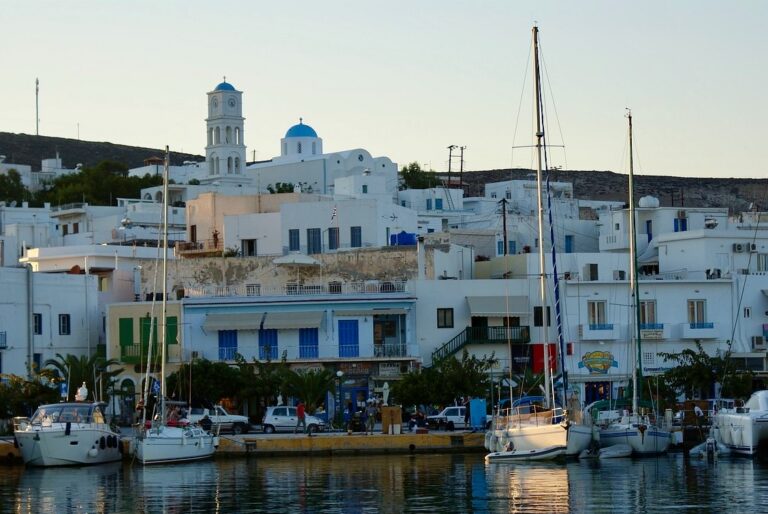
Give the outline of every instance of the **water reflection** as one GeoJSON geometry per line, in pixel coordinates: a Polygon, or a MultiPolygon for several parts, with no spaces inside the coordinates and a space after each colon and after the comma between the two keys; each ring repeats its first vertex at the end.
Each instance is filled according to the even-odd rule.
{"type": "Polygon", "coordinates": [[[714,461],[686,460],[681,454],[657,458],[571,462],[567,464],[527,463],[485,465],[481,454],[454,454],[448,455],[347,456],[341,457],[230,459],[175,465],[146,467],[119,463],[94,467],[43,469],[5,468],[0,471],[0,512],[37,513],[205,512],[211,514],[245,512],[311,512],[348,513],[371,512],[653,512],[672,508],[689,511],[761,511],[768,502],[768,470],[760,464],[744,459],[714,461]]]}

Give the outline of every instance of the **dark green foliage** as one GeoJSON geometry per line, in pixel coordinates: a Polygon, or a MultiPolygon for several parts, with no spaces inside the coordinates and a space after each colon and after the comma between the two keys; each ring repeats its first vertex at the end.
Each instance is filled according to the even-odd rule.
{"type": "Polygon", "coordinates": [[[189,401],[190,390],[192,405],[214,405],[224,398],[234,399],[239,396],[243,382],[239,368],[231,366],[224,362],[215,362],[204,359],[196,359],[190,364],[183,364],[177,372],[169,375],[166,390],[167,396],[183,401],[189,401]]]}
{"type": "Polygon", "coordinates": [[[314,412],[317,407],[322,403],[329,391],[335,393],[335,374],[329,369],[325,369],[319,370],[314,369],[310,370],[305,370],[291,371],[286,376],[285,391],[290,397],[299,398],[304,402],[308,412],[314,412]]]}
{"type": "Polygon", "coordinates": [[[441,183],[440,179],[437,177],[433,171],[422,170],[420,165],[416,161],[402,167],[400,174],[402,182],[401,189],[425,189],[439,186],[441,183]]]}
{"type": "Polygon", "coordinates": [[[154,175],[146,175],[140,178],[127,176],[128,167],[123,164],[111,161],[103,161],[91,168],[83,168],[80,172],[62,176],[55,179],[49,187],[37,193],[35,198],[37,203],[49,202],[53,205],[59,205],[71,203],[84,202],[94,205],[116,205],[117,198],[140,198],[140,189],[161,185],[163,177],[154,175]]]}
{"type": "Polygon", "coordinates": [[[67,354],[66,357],[56,353],[56,358],[47,360],[43,366],[54,369],[61,381],[68,383],[68,392],[67,401],[73,401],[78,388],[84,383],[89,391],[89,400],[100,395],[101,389],[97,392],[96,385],[103,385],[104,398],[98,399],[106,401],[106,395],[110,395],[110,388],[114,377],[123,372],[123,368],[113,368],[120,363],[114,359],[105,360],[101,355],[94,355],[90,357],[79,355],[67,354]]]}
{"type": "Polygon", "coordinates": [[[58,381],[50,371],[38,374],[31,381],[15,375],[0,375],[4,379],[0,383],[0,419],[7,419],[17,416],[30,416],[39,405],[50,403],[55,403],[59,400],[58,381]]]}
{"type": "Polygon", "coordinates": [[[292,193],[294,190],[294,183],[287,183],[277,182],[273,187],[271,184],[267,186],[267,190],[270,194],[285,193],[292,193]]]}
{"type": "Polygon", "coordinates": [[[4,201],[8,203],[15,201],[20,204],[23,200],[28,199],[30,195],[27,189],[22,183],[20,174],[15,169],[11,169],[5,174],[0,174],[0,201],[4,201]]]}

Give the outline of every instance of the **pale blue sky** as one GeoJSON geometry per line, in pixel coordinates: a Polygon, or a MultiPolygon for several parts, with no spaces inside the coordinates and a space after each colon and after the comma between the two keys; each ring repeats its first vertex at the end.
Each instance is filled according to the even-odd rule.
{"type": "Polygon", "coordinates": [[[554,163],[573,169],[625,169],[625,107],[633,108],[639,173],[690,176],[764,178],[768,111],[763,95],[768,83],[768,1],[564,1],[342,0],[274,2],[262,1],[135,0],[1,1],[0,19],[3,34],[0,131],[34,133],[34,80],[40,77],[41,135],[76,137],[79,122],[81,139],[161,148],[166,144],[179,151],[204,154],[206,95],[223,77],[244,92],[245,138],[249,158],[267,159],[279,153],[279,139],[300,116],[322,136],[326,152],[361,147],[404,164],[416,160],[442,172],[447,168],[448,144],[466,145],[466,170],[532,165],[529,153],[511,149],[531,142],[529,55],[531,26],[538,21],[551,94],[560,123],[549,125],[550,142],[566,144],[565,152],[554,150],[554,163]]]}

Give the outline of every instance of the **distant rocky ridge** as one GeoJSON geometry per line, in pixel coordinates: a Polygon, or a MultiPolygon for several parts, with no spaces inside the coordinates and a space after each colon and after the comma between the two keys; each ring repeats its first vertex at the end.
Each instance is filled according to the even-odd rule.
{"type": "MultiPolygon", "coordinates": [[[[667,176],[635,175],[635,194],[637,199],[649,195],[657,197],[663,206],[714,207],[727,207],[734,213],[747,210],[751,204],[762,210],[768,210],[768,182],[763,179],[725,178],[690,178],[667,176]]],[[[31,165],[33,170],[40,170],[40,159],[54,157],[58,150],[65,167],[73,169],[78,162],[87,167],[94,165],[103,160],[112,160],[124,163],[131,168],[142,166],[146,158],[162,156],[164,150],[72,139],[0,132],[0,155],[6,155],[6,162],[31,165]]],[[[627,176],[609,171],[587,171],[553,170],[551,180],[573,183],[576,198],[623,201],[627,200],[627,176]]],[[[464,172],[462,178],[466,192],[465,196],[482,196],[485,183],[527,178],[534,172],[526,169],[497,169],[493,170],[464,172]]],[[[201,161],[205,158],[199,155],[171,152],[171,164],[179,165],[186,161],[201,161]]],[[[451,179],[455,184],[458,180],[458,173],[453,172],[451,179]]],[[[447,173],[438,173],[442,177],[446,177],[447,173]]]]}
{"type": "MultiPolygon", "coordinates": [[[[151,157],[162,157],[165,149],[154,149],[115,144],[104,142],[95,142],[64,138],[0,132],[0,155],[6,156],[5,162],[9,163],[30,165],[33,171],[40,171],[42,159],[55,157],[57,150],[65,168],[74,168],[77,164],[81,164],[85,167],[93,166],[104,160],[111,160],[123,163],[132,168],[144,166],[144,160],[151,157]]],[[[172,165],[180,165],[185,161],[204,161],[204,156],[174,152],[170,152],[170,160],[172,165]]]]}

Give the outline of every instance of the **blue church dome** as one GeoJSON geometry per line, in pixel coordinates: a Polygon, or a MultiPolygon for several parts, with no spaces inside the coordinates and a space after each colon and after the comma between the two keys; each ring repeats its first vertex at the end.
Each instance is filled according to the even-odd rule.
{"type": "Polygon", "coordinates": [[[313,128],[308,125],[303,124],[303,121],[300,117],[300,123],[290,127],[286,133],[285,138],[304,137],[308,137],[317,138],[318,136],[316,132],[313,128]]]}
{"type": "Polygon", "coordinates": [[[216,86],[214,90],[215,91],[235,91],[235,88],[229,83],[225,81],[216,86]]]}

